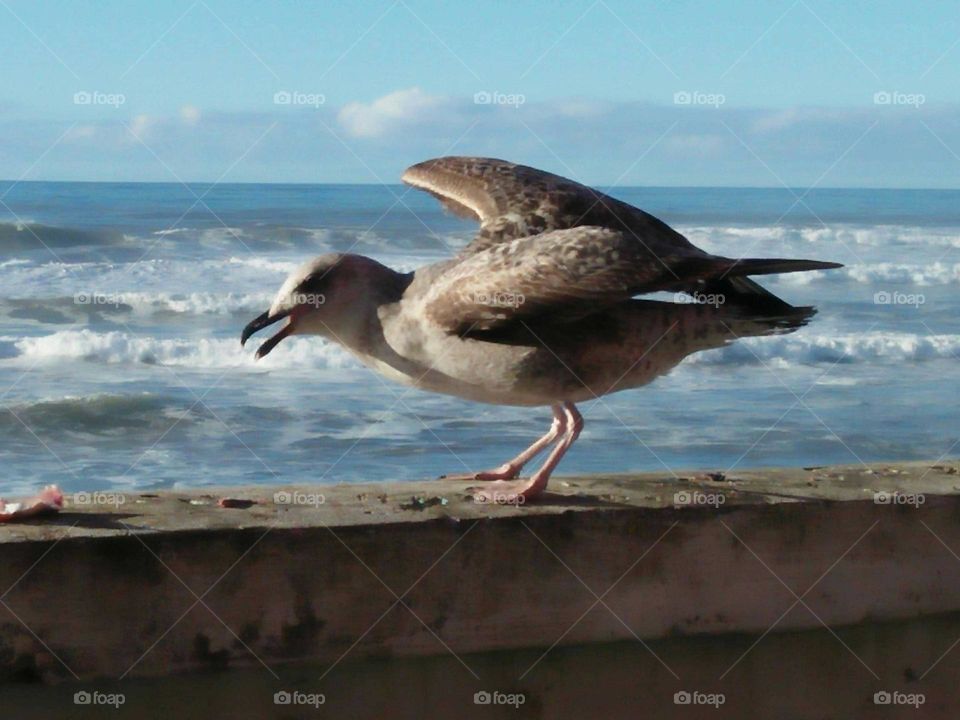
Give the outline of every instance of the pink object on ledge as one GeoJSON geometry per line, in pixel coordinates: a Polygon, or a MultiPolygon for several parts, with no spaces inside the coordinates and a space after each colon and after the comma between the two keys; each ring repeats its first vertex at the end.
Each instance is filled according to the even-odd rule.
{"type": "Polygon", "coordinates": [[[55,485],[47,485],[39,494],[26,498],[8,501],[0,497],[0,522],[6,522],[45,514],[58,512],[63,506],[63,492],[55,485]]]}

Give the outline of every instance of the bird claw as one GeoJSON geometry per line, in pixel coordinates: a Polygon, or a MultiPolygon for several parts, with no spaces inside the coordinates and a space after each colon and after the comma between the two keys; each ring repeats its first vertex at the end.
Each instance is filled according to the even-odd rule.
{"type": "Polygon", "coordinates": [[[440,476],[440,479],[444,480],[461,482],[465,481],[468,482],[472,482],[478,480],[477,473],[471,474],[446,475],[440,476]]]}
{"type": "Polygon", "coordinates": [[[506,463],[492,470],[479,472],[475,474],[475,479],[481,481],[499,481],[512,480],[516,479],[519,475],[521,468],[517,466],[506,463]]]}

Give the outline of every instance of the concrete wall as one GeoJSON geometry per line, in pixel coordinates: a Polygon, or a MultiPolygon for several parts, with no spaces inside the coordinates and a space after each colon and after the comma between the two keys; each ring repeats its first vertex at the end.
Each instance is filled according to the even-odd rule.
{"type": "Polygon", "coordinates": [[[285,489],[292,493],[325,493],[323,504],[275,504],[271,487],[124,497],[122,505],[70,504],[58,518],[0,528],[3,602],[0,612],[0,676],[4,680],[153,676],[179,672],[310,661],[320,666],[369,658],[441,655],[716,633],[760,633],[916,617],[960,609],[960,558],[960,512],[956,465],[912,464],[892,467],[759,471],[717,481],[696,475],[680,480],[649,476],[566,479],[543,502],[523,507],[482,506],[464,498],[464,484],[445,482],[404,485],[285,489]],[[898,489],[920,494],[923,504],[875,503],[874,491],[898,489]],[[214,504],[220,494],[257,501],[248,509],[224,509],[214,504]],[[675,506],[679,490],[704,503],[675,506]]]}

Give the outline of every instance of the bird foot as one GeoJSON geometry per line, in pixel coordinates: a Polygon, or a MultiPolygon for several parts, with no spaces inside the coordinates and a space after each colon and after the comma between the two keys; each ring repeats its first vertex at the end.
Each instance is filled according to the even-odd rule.
{"type": "Polygon", "coordinates": [[[494,481],[513,480],[517,478],[521,470],[521,466],[509,463],[505,463],[499,467],[492,470],[475,473],[475,479],[482,481],[494,481]]]}
{"type": "Polygon", "coordinates": [[[444,476],[444,479],[458,481],[491,481],[512,480],[517,478],[521,470],[520,466],[505,463],[499,467],[492,470],[479,472],[471,474],[451,475],[444,476]]]}

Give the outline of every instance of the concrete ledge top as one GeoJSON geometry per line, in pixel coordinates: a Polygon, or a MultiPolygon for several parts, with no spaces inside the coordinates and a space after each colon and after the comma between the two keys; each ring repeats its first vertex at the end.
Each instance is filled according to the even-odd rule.
{"type": "Polygon", "coordinates": [[[539,516],[593,510],[686,512],[784,503],[865,502],[888,500],[892,504],[923,504],[927,496],[960,495],[960,460],[744,470],[727,474],[692,472],[673,477],[666,473],[653,473],[554,478],[544,496],[521,506],[477,503],[466,490],[481,483],[448,479],[372,484],[249,486],[143,491],[121,490],[66,494],[64,509],[57,515],[0,525],[0,543],[8,543],[117,536],[135,532],[149,534],[265,528],[296,528],[368,526],[421,522],[440,519],[460,520],[539,516]],[[222,497],[237,501],[237,507],[220,507],[222,497]]]}

